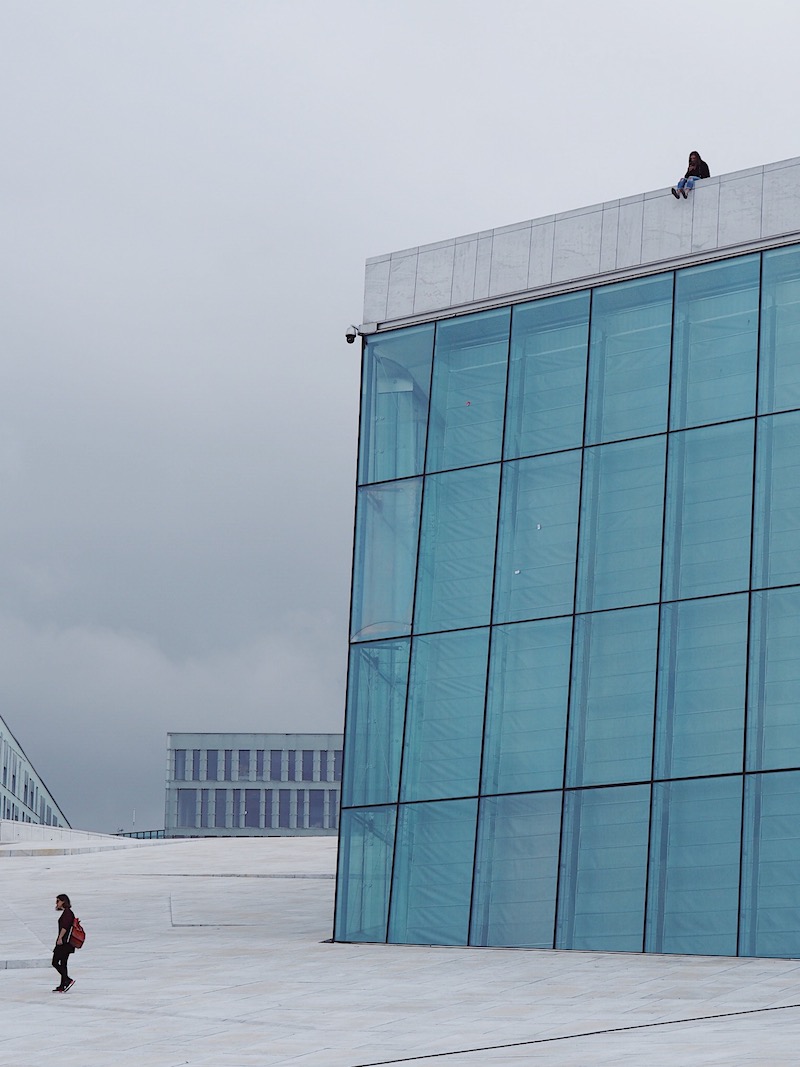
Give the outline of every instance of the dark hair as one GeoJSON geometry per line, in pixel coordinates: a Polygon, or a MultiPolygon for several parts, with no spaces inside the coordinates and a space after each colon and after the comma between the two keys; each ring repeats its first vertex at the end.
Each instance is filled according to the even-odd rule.
{"type": "Polygon", "coordinates": [[[70,899],[68,895],[63,893],[57,895],[57,900],[63,902],[67,908],[71,908],[71,904],[70,899]]]}
{"type": "Polygon", "coordinates": [[[691,159],[692,155],[696,155],[699,162],[703,162],[702,158],[698,150],[692,150],[689,154],[689,164],[691,164],[691,159]]]}

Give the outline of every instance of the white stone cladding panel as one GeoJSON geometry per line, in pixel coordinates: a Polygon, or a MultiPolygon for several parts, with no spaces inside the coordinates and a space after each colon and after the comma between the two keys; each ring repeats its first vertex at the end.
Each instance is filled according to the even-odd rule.
{"type": "Polygon", "coordinates": [[[387,319],[398,318],[413,314],[417,269],[418,253],[416,251],[407,254],[393,255],[391,260],[387,304],[387,319]]]}
{"type": "Polygon", "coordinates": [[[445,306],[449,306],[451,301],[454,267],[455,241],[432,248],[421,248],[418,255],[416,283],[414,298],[414,313],[419,314],[445,306]]]}
{"type": "Polygon", "coordinates": [[[491,233],[478,235],[477,252],[473,299],[480,300],[488,298],[491,273],[491,268],[493,237],[491,233]]]}
{"type": "Polygon", "coordinates": [[[800,230],[800,161],[795,161],[793,165],[777,168],[765,168],[763,194],[762,237],[800,230]]]}
{"type": "Polygon", "coordinates": [[[620,209],[618,203],[604,205],[602,217],[602,228],[600,258],[600,271],[607,271],[616,269],[620,209]]]}
{"type": "Polygon", "coordinates": [[[478,241],[477,234],[467,239],[455,241],[451,299],[454,306],[474,300],[474,294],[478,241]]]}
{"type": "Polygon", "coordinates": [[[555,230],[555,222],[553,218],[546,221],[534,223],[531,232],[531,244],[527,283],[529,288],[550,285],[552,281],[554,234],[555,230]]]}
{"type": "Polygon", "coordinates": [[[367,261],[365,272],[365,288],[363,320],[367,322],[378,322],[387,319],[387,305],[391,257],[387,256],[379,259],[372,259],[367,261]]]}
{"type": "Polygon", "coordinates": [[[690,204],[682,199],[676,200],[668,190],[660,195],[645,198],[643,216],[641,262],[652,262],[689,254],[691,250],[692,228],[692,210],[690,204]]]}
{"type": "Polygon", "coordinates": [[[531,244],[532,226],[529,224],[521,228],[515,228],[495,233],[493,241],[489,287],[489,292],[491,296],[527,289],[531,244]]]}
{"type": "Polygon", "coordinates": [[[552,282],[568,281],[588,275],[595,274],[599,271],[601,241],[602,237],[602,209],[596,209],[587,213],[557,217],[555,224],[552,282]]]}
{"type": "Polygon", "coordinates": [[[701,182],[695,186],[694,192],[691,196],[692,222],[691,252],[703,251],[716,248],[719,242],[718,237],[720,186],[718,182],[701,182]]]}
{"type": "Polygon", "coordinates": [[[719,220],[718,239],[720,247],[760,239],[762,235],[762,193],[763,177],[760,171],[741,178],[719,181],[719,220]]]}
{"type": "Polygon", "coordinates": [[[641,259],[644,201],[643,197],[636,197],[620,201],[617,246],[617,269],[622,269],[639,263],[641,259]]]}

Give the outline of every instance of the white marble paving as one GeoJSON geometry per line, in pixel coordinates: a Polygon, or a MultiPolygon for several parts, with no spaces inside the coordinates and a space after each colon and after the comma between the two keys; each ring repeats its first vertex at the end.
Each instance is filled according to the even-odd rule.
{"type": "Polygon", "coordinates": [[[743,250],[769,239],[800,233],[800,157],[717,176],[699,182],[687,201],[672,197],[669,185],[635,196],[528,221],[370,259],[366,264],[364,322],[380,324],[455,308],[465,310],[471,303],[526,294],[532,295],[556,283],[594,282],[601,273],[644,270],[674,256],[690,262],[743,250]]]}
{"type": "Polygon", "coordinates": [[[330,944],[336,841],[327,837],[149,842],[142,847],[53,856],[43,841],[38,854],[9,856],[3,864],[3,905],[0,909],[0,944],[5,962],[29,961],[27,969],[0,969],[0,1067],[40,1067],[55,1060],[66,1067],[358,1067],[413,1059],[414,1067],[459,1067],[540,1064],[560,1067],[666,1065],[786,1065],[796,1063],[800,1021],[800,961],[330,944]],[[57,979],[48,962],[56,925],[53,898],[68,891],[89,932],[86,948],[71,958],[76,987],[66,996],[49,992],[57,979]]]}

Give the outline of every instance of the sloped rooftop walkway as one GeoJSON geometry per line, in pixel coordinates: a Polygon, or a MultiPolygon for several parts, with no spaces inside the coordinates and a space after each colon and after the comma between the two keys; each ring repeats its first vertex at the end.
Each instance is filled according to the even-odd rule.
{"type": "Polygon", "coordinates": [[[800,961],[330,944],[336,841],[329,838],[151,841],[137,847],[104,849],[102,840],[59,850],[53,843],[0,845],[0,1066],[5,1067],[236,1067],[349,1067],[405,1063],[418,1067],[494,1067],[527,1064],[551,1067],[695,1065],[795,1065],[800,1037],[800,961]],[[68,892],[88,932],[87,947],[71,958],[76,987],[67,995],[50,993],[58,975],[48,965],[56,927],[54,897],[68,892]]]}

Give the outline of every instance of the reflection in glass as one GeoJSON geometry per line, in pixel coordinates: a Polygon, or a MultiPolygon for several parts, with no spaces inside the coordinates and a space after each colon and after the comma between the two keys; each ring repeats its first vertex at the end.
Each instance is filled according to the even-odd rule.
{"type": "Polygon", "coordinates": [[[387,333],[367,336],[364,347],[359,454],[359,484],[423,474],[434,330],[433,323],[387,333]]]}
{"type": "Polygon", "coordinates": [[[762,281],[760,367],[759,376],[759,412],[763,413],[800,407],[800,248],[796,247],[777,249],[763,253],[762,281]]]}
{"type": "Polygon", "coordinates": [[[569,791],[565,795],[565,806],[556,948],[588,950],[642,951],[647,861],[650,786],[638,786],[569,791]]]}
{"type": "Polygon", "coordinates": [[[345,804],[356,806],[397,801],[399,769],[406,698],[410,652],[409,639],[402,640],[358,645],[351,649],[346,718],[346,750],[348,754],[342,790],[345,804]]]}
{"type": "Polygon", "coordinates": [[[335,939],[362,942],[385,942],[396,818],[396,806],[342,811],[341,818],[335,924],[335,939]]]}
{"type": "Polygon", "coordinates": [[[742,882],[742,907],[739,950],[740,955],[770,957],[800,957],[800,912],[797,906],[798,871],[800,867],[800,771],[747,776],[745,780],[745,807],[742,882]]]}
{"type": "Polygon", "coordinates": [[[747,730],[747,770],[756,770],[800,766],[800,654],[800,587],[752,594],[751,641],[747,730]]]}
{"type": "Polygon", "coordinates": [[[720,264],[705,265],[678,271],[676,276],[672,390],[670,423],[672,430],[753,415],[755,406],[755,381],[758,340],[758,317],[759,255],[738,257],[720,264]]]}
{"type": "Polygon", "coordinates": [[[800,445],[800,413],[795,412],[759,419],[757,424],[756,495],[754,512],[753,585],[762,587],[800,583],[800,445]]]}
{"type": "Polygon", "coordinates": [[[579,450],[506,463],[503,467],[494,615],[495,621],[513,621],[571,613],[573,607],[578,507],[580,488],[581,454],[579,450]]]}
{"type": "Polygon", "coordinates": [[[420,632],[488,624],[490,620],[494,550],[497,522],[500,464],[430,476],[426,479],[421,531],[415,614],[415,631],[420,632]]]}
{"type": "Polygon", "coordinates": [[[742,807],[742,776],[659,782],[653,785],[653,807],[645,951],[716,955],[736,954],[739,892],[740,841],[742,807]]]}
{"type": "Polygon", "coordinates": [[[480,807],[474,897],[470,943],[476,945],[531,947],[553,947],[553,941],[561,811],[561,792],[540,793],[483,798],[480,807]]]}
{"type": "Polygon", "coordinates": [[[580,612],[658,601],[659,592],[666,451],[666,436],[661,436],[587,449],[585,453],[581,511],[579,572],[577,592],[577,607],[580,612]]]}
{"type": "Polygon", "coordinates": [[[477,800],[465,799],[432,803],[400,805],[388,940],[392,943],[460,945],[467,944],[475,841],[477,800]]]}
{"type": "Polygon", "coordinates": [[[405,801],[477,795],[478,785],[488,651],[488,628],[417,637],[413,642],[400,800],[405,801]]]}
{"type": "Polygon", "coordinates": [[[460,317],[437,324],[426,463],[427,471],[445,470],[499,460],[501,456],[503,421],[508,354],[510,308],[460,317]]]}
{"type": "Polygon", "coordinates": [[[658,623],[658,607],[653,606],[577,617],[575,622],[567,765],[567,786],[575,786],[649,779],[651,774],[658,623]]]}
{"type": "Polygon", "coordinates": [[[672,274],[601,287],[594,291],[592,303],[586,426],[586,443],[590,444],[666,431],[668,397],[672,295],[672,274]]]}
{"type": "Polygon", "coordinates": [[[662,608],[658,683],[655,776],[667,778],[737,772],[742,770],[748,609],[747,595],[669,604],[662,608]]]}
{"type": "Polygon", "coordinates": [[[354,640],[376,637],[401,636],[410,633],[419,524],[422,478],[362,488],[358,491],[354,559],[351,633],[354,640]]]}
{"type": "Polygon", "coordinates": [[[517,306],[513,309],[504,455],[509,458],[578,447],[582,444],[588,332],[589,290],[517,306]]]}
{"type": "Polygon", "coordinates": [[[740,422],[673,434],[669,442],[667,506],[664,539],[663,599],[668,600],[738,591],[748,587],[749,569],[753,457],[753,419],[740,422]]]}
{"type": "Polygon", "coordinates": [[[561,788],[563,777],[572,623],[570,617],[494,628],[492,637],[484,751],[482,793],[498,793],[561,788]]]}

